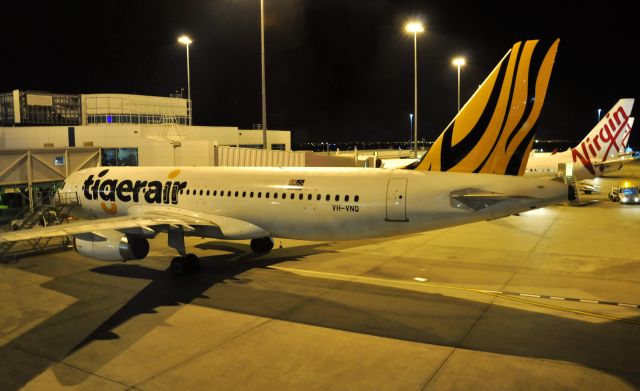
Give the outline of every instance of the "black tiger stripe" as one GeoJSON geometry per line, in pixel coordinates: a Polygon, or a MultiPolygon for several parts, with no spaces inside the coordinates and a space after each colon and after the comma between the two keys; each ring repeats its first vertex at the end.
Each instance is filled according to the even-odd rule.
{"type": "Polygon", "coordinates": [[[505,175],[513,175],[518,176],[520,167],[521,167],[524,154],[527,154],[528,147],[531,141],[535,135],[535,131],[530,131],[522,141],[515,151],[512,157],[509,161],[506,168],[505,175]]]}
{"type": "Polygon", "coordinates": [[[441,147],[441,171],[447,171],[456,165],[470,153],[477,145],[484,134],[494,114],[500,95],[508,67],[508,61],[513,52],[504,60],[501,65],[489,99],[483,110],[482,114],[474,126],[460,142],[453,147],[452,142],[453,130],[455,126],[455,122],[444,132],[441,147]]]}
{"type": "Polygon", "coordinates": [[[501,139],[508,116],[508,112],[510,108],[512,103],[513,95],[516,83],[516,78],[517,72],[522,56],[526,42],[523,42],[519,51],[516,55],[515,65],[514,66],[514,73],[511,81],[511,85],[509,90],[509,94],[506,107],[507,112],[503,117],[498,134],[491,148],[485,157],[483,161],[473,172],[478,173],[482,170],[491,156],[492,156],[497,145],[501,139]]]}
{"type": "Polygon", "coordinates": [[[424,154],[421,159],[406,167],[407,169],[474,172],[483,172],[518,175],[523,168],[539,123],[539,118],[549,81],[550,74],[553,64],[546,64],[545,60],[550,54],[552,63],[557,52],[550,53],[557,41],[548,44],[537,41],[525,41],[515,44],[494,70],[495,78],[492,84],[484,86],[483,95],[487,100],[483,103],[478,101],[471,107],[472,115],[479,115],[473,124],[468,116],[456,135],[459,141],[453,146],[453,135],[456,124],[464,117],[455,118],[436,141],[431,150],[424,154]],[[536,85],[544,80],[540,96],[536,96],[536,85]],[[527,80],[526,91],[521,91],[519,83],[527,80]],[[525,74],[518,74],[520,66],[527,69],[525,74]],[[517,107],[517,113],[511,110],[515,102],[517,107]],[[518,102],[513,101],[518,91],[518,102]],[[487,137],[487,131],[491,132],[491,137],[487,137]],[[541,74],[543,65],[546,71],[541,74]],[[508,85],[506,79],[511,78],[508,85]],[[494,117],[502,114],[502,118],[494,117]],[[499,124],[491,124],[497,120],[499,124]]]}
{"type": "MultiPolygon", "coordinates": [[[[528,120],[534,105],[535,99],[535,89],[538,79],[538,75],[542,66],[545,57],[547,53],[552,46],[554,42],[544,45],[544,50],[539,50],[542,41],[539,41],[533,53],[529,70],[529,80],[534,82],[528,83],[528,98],[526,111],[520,120],[516,128],[518,133],[526,120],[528,120]]],[[[516,149],[513,155],[511,156],[505,172],[506,175],[518,175],[520,166],[523,160],[529,157],[525,156],[527,152],[528,146],[531,140],[534,136],[537,130],[539,122],[540,114],[539,114],[531,128],[516,149]]],[[[515,130],[507,140],[507,149],[516,133],[515,130]]]]}

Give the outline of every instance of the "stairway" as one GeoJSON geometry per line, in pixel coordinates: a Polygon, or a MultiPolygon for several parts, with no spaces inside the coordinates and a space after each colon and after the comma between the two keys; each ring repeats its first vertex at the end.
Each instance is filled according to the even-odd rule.
{"type": "MultiPolygon", "coordinates": [[[[32,211],[27,207],[18,215],[12,224],[8,228],[10,230],[22,230],[31,229],[37,226],[46,226],[65,223],[71,209],[77,205],[77,196],[75,203],[70,200],[60,200],[59,194],[55,205],[47,205],[35,206],[32,211]]],[[[70,241],[67,236],[61,236],[57,237],[50,237],[19,241],[0,243],[0,262],[9,263],[16,262],[20,257],[37,254],[50,250],[64,248],[68,247],[70,241]]]]}
{"type": "Polygon", "coordinates": [[[578,182],[576,177],[572,175],[566,175],[565,178],[565,183],[569,186],[569,190],[568,198],[571,205],[582,205],[581,193],[578,187],[578,182]]]}

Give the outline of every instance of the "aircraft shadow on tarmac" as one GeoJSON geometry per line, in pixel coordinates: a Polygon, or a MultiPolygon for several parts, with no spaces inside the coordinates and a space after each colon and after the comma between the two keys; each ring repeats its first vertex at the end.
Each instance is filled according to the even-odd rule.
{"type": "Polygon", "coordinates": [[[63,365],[54,365],[53,370],[59,383],[69,386],[80,384],[97,371],[165,321],[183,305],[187,304],[382,337],[500,354],[571,362],[616,376],[636,388],[640,388],[640,363],[637,352],[640,341],[640,315],[633,318],[634,324],[588,318],[581,320],[538,312],[477,301],[390,287],[304,276],[268,267],[282,262],[300,260],[307,256],[329,251],[323,243],[277,250],[263,257],[249,253],[247,247],[233,243],[217,242],[203,245],[231,252],[203,258],[201,271],[197,274],[177,279],[168,272],[136,264],[112,264],[91,269],[97,277],[151,281],[139,291],[113,293],[108,287],[77,279],[53,279],[42,286],[78,298],[75,303],[0,348],[0,358],[4,363],[0,373],[0,378],[9,380],[4,389],[19,389],[51,366],[51,362],[61,362],[73,357],[81,362],[83,349],[95,341],[116,340],[91,358],[91,367],[85,372],[67,370],[63,365]],[[114,330],[134,318],[151,313],[157,314],[127,329],[126,335],[118,335],[114,330]],[[268,285],[254,283],[256,278],[270,281],[268,285]],[[162,316],[157,310],[163,306],[162,316]]]}

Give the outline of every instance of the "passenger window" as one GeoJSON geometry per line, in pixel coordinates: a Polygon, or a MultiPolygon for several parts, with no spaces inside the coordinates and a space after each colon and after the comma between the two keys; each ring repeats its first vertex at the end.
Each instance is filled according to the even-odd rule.
{"type": "MultiPolygon", "coordinates": [[[[188,189],[187,188],[186,194],[189,195],[190,194],[190,190],[188,189]]],[[[144,188],[143,191],[144,193],[144,188]]]]}
{"type": "Polygon", "coordinates": [[[349,200],[349,195],[345,195],[345,202],[348,202],[349,200]]]}
{"type": "Polygon", "coordinates": [[[317,194],[316,200],[319,201],[321,200],[321,194],[317,194]]]}
{"type": "Polygon", "coordinates": [[[291,193],[290,195],[290,199],[292,199],[293,200],[295,196],[294,193],[291,193]]]}
{"type": "Polygon", "coordinates": [[[180,190],[179,194],[183,194],[184,193],[184,189],[180,189],[180,190]]]}
{"type": "MultiPolygon", "coordinates": [[[[278,193],[274,193],[274,199],[277,199],[278,197],[278,193]]],[[[268,194],[270,193],[267,193],[267,197],[268,199],[268,194]]]]}
{"type": "Polygon", "coordinates": [[[335,199],[336,202],[340,200],[340,196],[338,194],[337,196],[336,194],[335,199]]]}
{"type": "Polygon", "coordinates": [[[308,200],[312,200],[312,195],[310,194],[309,193],[307,198],[308,200]]]}
{"type": "Polygon", "coordinates": [[[228,191],[227,194],[228,197],[231,197],[232,192],[230,191],[228,191]]]}
{"type": "Polygon", "coordinates": [[[328,201],[330,200],[330,196],[328,193],[325,198],[327,202],[328,201]]]}
{"type": "Polygon", "coordinates": [[[221,197],[224,197],[224,191],[221,191],[220,194],[221,197]]]}
{"type": "Polygon", "coordinates": [[[203,190],[200,190],[199,195],[202,196],[203,194],[203,190]]]}
{"type": "Polygon", "coordinates": [[[242,193],[242,197],[245,198],[246,196],[246,192],[243,191],[242,193]]]}
{"type": "Polygon", "coordinates": [[[299,195],[299,200],[302,200],[303,199],[303,195],[301,192],[299,195]]]}
{"type": "Polygon", "coordinates": [[[212,195],[215,196],[217,195],[217,190],[214,190],[212,195]]]}
{"type": "Polygon", "coordinates": [[[235,197],[238,197],[239,196],[239,192],[237,191],[235,191],[235,197]]]}
{"type": "Polygon", "coordinates": [[[282,199],[286,199],[286,193],[282,193],[282,199]]]}
{"type": "Polygon", "coordinates": [[[356,202],[359,202],[359,197],[357,194],[354,198],[355,203],[356,202]]]}
{"type": "Polygon", "coordinates": [[[265,198],[267,198],[268,199],[270,195],[270,193],[268,192],[266,193],[265,194],[265,198]]]}
{"type": "Polygon", "coordinates": [[[211,195],[210,194],[210,190],[207,190],[206,193],[207,196],[211,195]]]}

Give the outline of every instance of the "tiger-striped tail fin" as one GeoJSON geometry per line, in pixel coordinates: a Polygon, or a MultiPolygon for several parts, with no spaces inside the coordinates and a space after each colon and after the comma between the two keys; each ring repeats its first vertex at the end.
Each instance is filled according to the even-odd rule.
{"type": "Polygon", "coordinates": [[[414,163],[406,168],[424,171],[476,172],[515,175],[523,175],[527,160],[532,147],[536,127],[545,98],[559,42],[558,38],[550,45],[546,45],[536,40],[515,43],[473,95],[467,102],[421,160],[414,163]]]}

